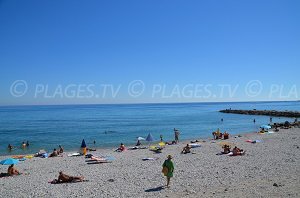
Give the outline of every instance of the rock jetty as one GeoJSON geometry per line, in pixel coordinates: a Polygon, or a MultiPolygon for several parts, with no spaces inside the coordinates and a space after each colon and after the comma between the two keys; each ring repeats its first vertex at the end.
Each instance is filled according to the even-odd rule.
{"type": "Polygon", "coordinates": [[[296,111],[285,111],[267,110],[255,110],[257,109],[249,110],[241,110],[225,109],[226,110],[221,110],[218,112],[227,113],[239,114],[252,115],[263,115],[277,117],[291,117],[295,118],[300,117],[300,112],[296,111]]]}

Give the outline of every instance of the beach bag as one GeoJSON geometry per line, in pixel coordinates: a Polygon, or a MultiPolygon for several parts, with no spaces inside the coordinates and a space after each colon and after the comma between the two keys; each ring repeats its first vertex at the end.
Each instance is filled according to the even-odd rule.
{"type": "Polygon", "coordinates": [[[167,176],[168,172],[168,169],[165,165],[162,170],[163,175],[166,176],[167,176]]]}

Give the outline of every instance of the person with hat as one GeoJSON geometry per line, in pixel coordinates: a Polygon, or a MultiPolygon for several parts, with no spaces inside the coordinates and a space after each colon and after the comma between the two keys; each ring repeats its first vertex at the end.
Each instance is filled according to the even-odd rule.
{"type": "Polygon", "coordinates": [[[164,161],[163,166],[163,172],[165,177],[166,175],[167,179],[167,183],[166,187],[169,187],[171,177],[173,177],[174,166],[172,160],[172,156],[170,155],[168,155],[166,160],[164,161]]]}

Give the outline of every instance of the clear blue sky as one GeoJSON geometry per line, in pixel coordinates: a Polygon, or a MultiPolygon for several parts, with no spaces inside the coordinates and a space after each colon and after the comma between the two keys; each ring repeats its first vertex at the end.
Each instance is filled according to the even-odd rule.
{"type": "Polygon", "coordinates": [[[214,0],[208,1],[194,0],[184,1],[134,0],[79,1],[75,0],[47,1],[30,1],[0,0],[0,105],[23,104],[105,103],[158,102],[232,101],[263,100],[300,100],[300,1],[296,0],[214,0]],[[63,89],[69,84],[95,84],[97,88],[92,91],[102,93],[98,85],[105,84],[122,85],[116,98],[108,97],[72,98],[61,97],[45,98],[42,92],[34,98],[36,84],[48,85],[52,96],[57,86],[61,84],[63,89]],[[179,97],[175,94],[166,94],[170,97],[159,97],[164,93],[159,93],[152,97],[153,84],[166,84],[166,92],[171,93],[176,84],[181,88],[189,84],[212,84],[210,96],[206,98],[196,97],[179,97]],[[127,94],[127,85],[134,80],[142,80],[146,86],[142,96],[132,97],[127,94]],[[254,97],[248,97],[244,92],[245,85],[252,80],[260,80],[263,86],[262,93],[254,97]],[[11,96],[10,88],[15,80],[26,80],[28,92],[22,97],[11,96]],[[233,98],[220,96],[219,84],[239,85],[236,93],[233,98]],[[273,83],[283,86],[283,93],[268,94],[273,83]]]}

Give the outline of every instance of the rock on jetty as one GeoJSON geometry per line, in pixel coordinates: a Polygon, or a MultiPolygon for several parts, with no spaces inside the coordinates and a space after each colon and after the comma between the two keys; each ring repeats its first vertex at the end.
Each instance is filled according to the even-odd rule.
{"type": "Polygon", "coordinates": [[[240,110],[224,109],[226,110],[221,110],[218,112],[227,113],[241,114],[250,115],[264,115],[278,117],[294,117],[292,118],[300,117],[300,112],[296,111],[284,111],[266,110],[254,110],[256,109],[250,110],[240,110]]]}

